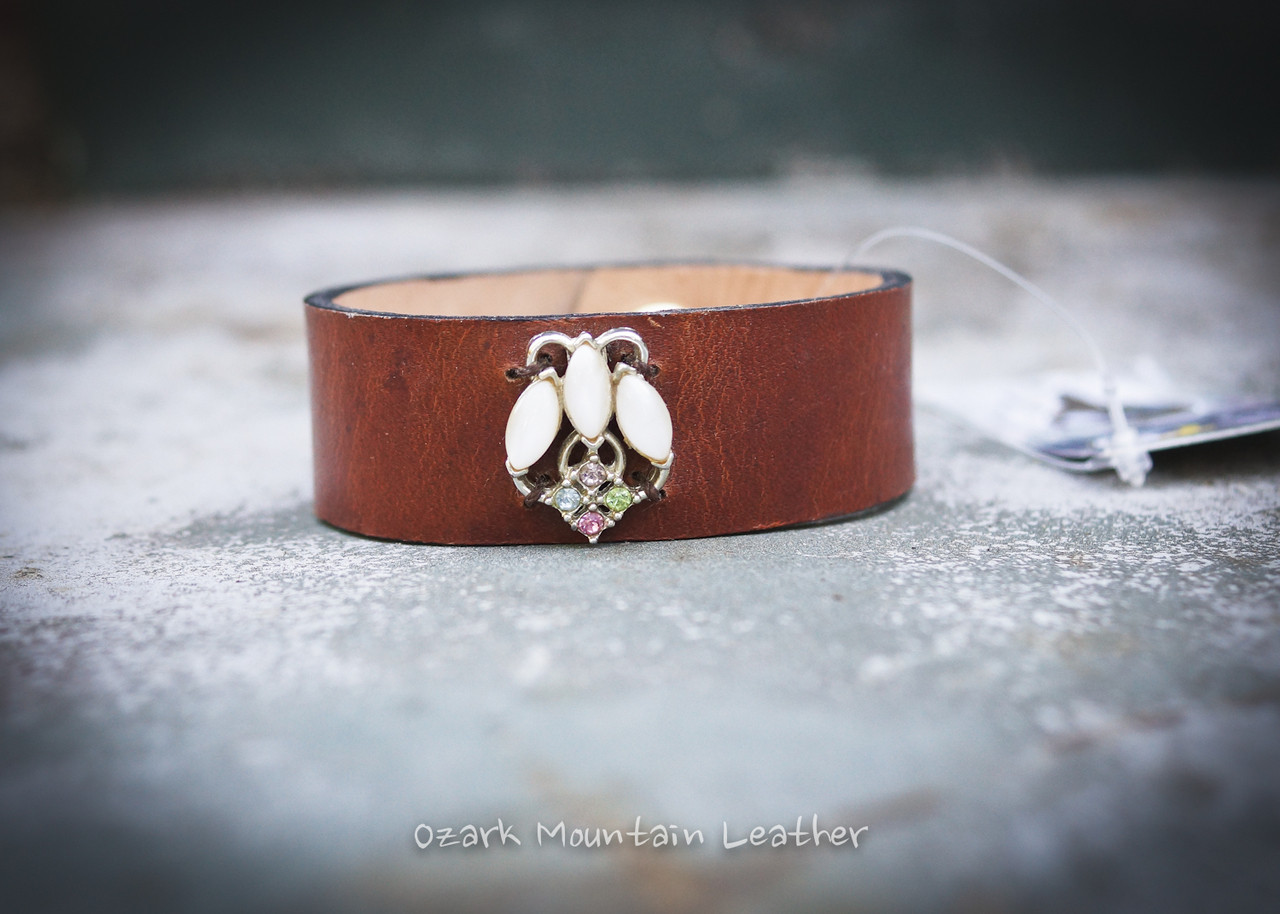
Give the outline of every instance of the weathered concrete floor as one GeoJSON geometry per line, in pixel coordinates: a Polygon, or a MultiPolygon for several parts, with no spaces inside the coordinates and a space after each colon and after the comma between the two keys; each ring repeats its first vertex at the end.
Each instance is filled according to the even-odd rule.
{"type": "MultiPolygon", "coordinates": [[[[109,204],[0,215],[0,910],[295,910],[1275,910],[1280,889],[1280,446],[1277,436],[1162,457],[1144,490],[1041,468],[924,409],[918,416],[920,485],[899,508],[854,522],[744,537],[599,548],[432,549],[364,540],[312,520],[301,294],[321,285],[403,272],[691,254],[831,262],[875,228],[909,222],[956,233],[1006,259],[1082,310],[1115,358],[1147,352],[1192,388],[1280,392],[1280,187],[1186,183],[888,183],[833,179],[746,187],[248,199],[109,204]],[[531,846],[536,822],[611,827],[636,819],[704,830],[707,848],[560,850],[531,846]],[[869,825],[858,850],[717,850],[724,821],[737,831],[817,814],[823,823],[869,825]],[[417,851],[416,824],[491,824],[500,816],[525,843],[491,852],[417,851]]],[[[998,282],[950,255],[899,245],[875,257],[918,275],[918,369],[933,378],[1082,363],[1072,340],[998,282]]]]}

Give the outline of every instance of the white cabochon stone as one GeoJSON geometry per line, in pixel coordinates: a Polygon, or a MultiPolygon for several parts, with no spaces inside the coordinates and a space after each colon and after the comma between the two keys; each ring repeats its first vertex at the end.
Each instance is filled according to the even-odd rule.
{"type": "Polygon", "coordinates": [[[549,379],[540,379],[529,385],[516,401],[508,419],[505,435],[507,458],[512,468],[517,471],[526,470],[544,454],[553,442],[561,424],[561,408],[559,396],[554,382],[549,379]]]}
{"type": "Polygon", "coordinates": [[[576,430],[586,439],[596,439],[604,432],[612,414],[613,401],[612,378],[603,354],[592,345],[583,344],[571,355],[563,380],[564,409],[576,430]]]}
{"type": "Polygon", "coordinates": [[[645,380],[637,374],[623,374],[618,383],[616,393],[616,410],[619,428],[628,444],[648,460],[661,464],[670,456],[673,433],[672,423],[669,411],[660,394],[645,380]]]}

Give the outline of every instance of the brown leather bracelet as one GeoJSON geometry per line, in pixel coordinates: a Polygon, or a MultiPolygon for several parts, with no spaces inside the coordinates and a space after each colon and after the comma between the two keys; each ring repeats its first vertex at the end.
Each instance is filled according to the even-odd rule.
{"type": "Polygon", "coordinates": [[[856,269],[832,271],[757,264],[674,263],[437,276],[350,286],[315,293],[306,299],[313,421],[316,515],[336,527],[373,537],[437,544],[501,544],[674,539],[744,532],[839,518],[891,503],[908,492],[914,480],[910,384],[910,277],[897,272],[856,269]]]}

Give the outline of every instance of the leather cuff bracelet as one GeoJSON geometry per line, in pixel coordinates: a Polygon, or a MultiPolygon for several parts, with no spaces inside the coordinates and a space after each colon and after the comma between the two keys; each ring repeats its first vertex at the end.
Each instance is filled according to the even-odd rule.
{"type": "Polygon", "coordinates": [[[753,264],[659,264],[440,276],[351,286],[315,293],[306,299],[313,421],[316,515],[339,528],[374,537],[438,544],[495,544],[674,539],[751,531],[845,517],[892,502],[907,493],[914,480],[910,387],[910,279],[902,273],[854,269],[839,272],[753,264]]]}

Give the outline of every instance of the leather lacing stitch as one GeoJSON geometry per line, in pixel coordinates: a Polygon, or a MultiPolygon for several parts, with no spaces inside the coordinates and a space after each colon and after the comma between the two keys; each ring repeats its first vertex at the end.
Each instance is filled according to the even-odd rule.
{"type": "MultiPolygon", "coordinates": [[[[524,380],[539,374],[553,364],[551,357],[544,353],[540,353],[533,364],[512,367],[506,370],[505,375],[509,380],[514,381],[524,380]]],[[[617,359],[633,367],[644,379],[651,380],[659,375],[661,371],[659,366],[650,362],[637,362],[633,351],[617,359]]]]}
{"type": "Polygon", "coordinates": [[[528,494],[524,496],[523,502],[525,508],[531,508],[540,503],[541,498],[550,490],[554,481],[550,475],[544,473],[537,476],[530,480],[531,488],[528,494]]]}
{"type": "MultiPolygon", "coordinates": [[[[637,361],[635,348],[632,348],[624,354],[618,357],[616,361],[621,361],[635,369],[641,376],[648,380],[655,378],[660,372],[660,367],[650,362],[643,362],[637,361]]],[[[619,345],[626,346],[630,345],[624,342],[619,345]]]]}
{"type": "Polygon", "coordinates": [[[512,381],[517,381],[536,376],[552,365],[552,359],[544,353],[540,353],[533,364],[509,368],[505,373],[507,378],[512,381]]]}
{"type": "Polygon", "coordinates": [[[645,493],[647,498],[655,502],[664,499],[667,495],[666,489],[660,489],[654,486],[648,475],[640,471],[634,471],[631,475],[632,480],[634,480],[645,493]]]}

